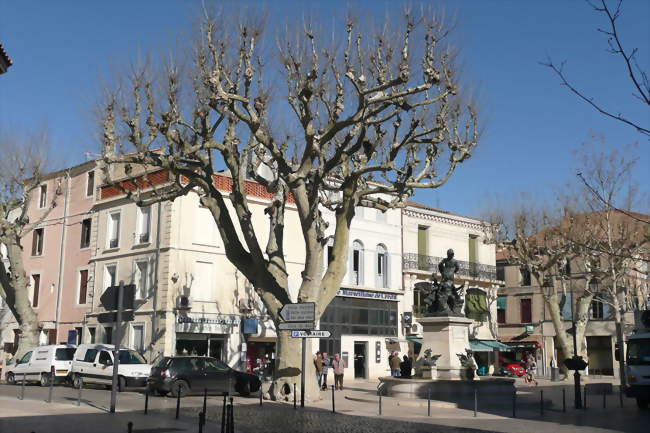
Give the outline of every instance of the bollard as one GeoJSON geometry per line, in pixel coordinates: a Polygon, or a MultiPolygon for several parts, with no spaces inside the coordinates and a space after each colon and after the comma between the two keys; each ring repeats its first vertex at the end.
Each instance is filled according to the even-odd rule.
{"type": "Polygon", "coordinates": [[[381,389],[379,392],[379,415],[382,415],[382,400],[381,389]]]}
{"type": "Polygon", "coordinates": [[[331,386],[332,390],[332,413],[336,413],[335,410],[335,385],[333,385],[331,386]]]}
{"type": "Polygon", "coordinates": [[[27,374],[23,373],[23,377],[21,385],[21,393],[20,400],[24,400],[24,392],[26,380],[26,375],[27,374]]]}
{"type": "Polygon", "coordinates": [[[205,420],[205,416],[204,412],[200,412],[199,415],[199,424],[198,433],[203,433],[203,428],[205,420]]]}
{"type": "Polygon", "coordinates": [[[540,390],[540,414],[543,418],[544,414],[544,401],[543,396],[544,394],[543,390],[540,390]]]}
{"type": "Polygon", "coordinates": [[[604,388],[603,391],[603,409],[606,409],[606,393],[604,388]]]}
{"type": "Polygon", "coordinates": [[[206,416],[207,412],[207,388],[205,388],[204,391],[203,407],[203,411],[204,417],[206,416]]]}
{"type": "Polygon", "coordinates": [[[477,400],[478,392],[476,384],[474,387],[474,417],[477,417],[477,400]]]}
{"type": "Polygon", "coordinates": [[[622,409],[624,404],[623,401],[623,390],[621,385],[619,385],[619,396],[620,406],[622,409]]]}
{"type": "Polygon", "coordinates": [[[583,391],[584,398],[583,409],[587,410],[587,389],[585,384],[584,389],[584,393],[583,391]]]}
{"type": "Polygon", "coordinates": [[[516,418],[516,388],[513,392],[512,403],[512,417],[515,418],[516,418]]]}
{"type": "Polygon", "coordinates": [[[49,388],[48,403],[52,403],[53,395],[53,390],[55,375],[55,367],[53,366],[52,365],[51,370],[49,382],[49,388]]]}
{"type": "Polygon", "coordinates": [[[235,432],[234,427],[234,412],[233,399],[234,398],[230,397],[230,405],[229,409],[230,415],[230,421],[229,426],[230,424],[229,433],[233,433],[235,432]]]}
{"type": "Polygon", "coordinates": [[[566,401],[565,394],[566,390],[563,386],[562,391],[562,398],[563,408],[563,412],[566,412],[566,401]]]}
{"type": "Polygon", "coordinates": [[[127,431],[128,433],[132,433],[133,431],[133,422],[128,422],[127,427],[127,431]]]}
{"type": "Polygon", "coordinates": [[[259,395],[259,405],[262,406],[263,400],[263,392],[262,387],[260,384],[259,395]]]}
{"type": "Polygon", "coordinates": [[[179,417],[180,408],[181,390],[181,386],[180,384],[178,385],[177,400],[175,417],[177,420],[179,417]]]}
{"type": "Polygon", "coordinates": [[[294,381],[293,386],[293,405],[295,411],[297,408],[297,401],[296,388],[296,384],[294,381]]]}
{"type": "Polygon", "coordinates": [[[224,391],[223,396],[223,404],[221,422],[221,433],[225,433],[226,431],[226,426],[227,406],[227,397],[228,393],[224,391]]]}
{"type": "Polygon", "coordinates": [[[431,417],[431,400],[430,396],[431,390],[429,387],[427,390],[427,416],[431,417]]]}
{"type": "Polygon", "coordinates": [[[144,414],[146,415],[148,414],[148,410],[149,392],[149,387],[146,387],[145,390],[145,403],[144,414]]]}

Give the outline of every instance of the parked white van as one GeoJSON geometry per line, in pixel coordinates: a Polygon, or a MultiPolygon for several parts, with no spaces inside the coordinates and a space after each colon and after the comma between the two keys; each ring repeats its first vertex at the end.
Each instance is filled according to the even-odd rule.
{"type": "Polygon", "coordinates": [[[54,371],[54,383],[59,383],[67,381],[70,376],[71,366],[74,354],[76,350],[76,346],[72,345],[49,345],[34,348],[25,353],[15,364],[8,369],[6,376],[7,383],[14,384],[22,380],[39,382],[43,386],[49,386],[52,375],[54,371]]]}
{"type": "MultiPolygon", "coordinates": [[[[111,386],[112,382],[113,370],[113,345],[99,344],[83,344],[78,346],[72,364],[72,379],[74,387],[79,388],[83,381],[84,385],[88,383],[111,386]]],[[[118,390],[122,391],[129,387],[144,387],[152,366],[148,364],[138,352],[125,348],[119,350],[118,385],[118,390]]]]}

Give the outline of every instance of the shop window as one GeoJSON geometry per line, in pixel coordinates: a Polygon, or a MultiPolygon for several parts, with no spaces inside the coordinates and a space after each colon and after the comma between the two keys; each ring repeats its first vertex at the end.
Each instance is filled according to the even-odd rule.
{"type": "Polygon", "coordinates": [[[520,301],[521,323],[531,323],[532,321],[532,299],[521,299],[520,301]]]}

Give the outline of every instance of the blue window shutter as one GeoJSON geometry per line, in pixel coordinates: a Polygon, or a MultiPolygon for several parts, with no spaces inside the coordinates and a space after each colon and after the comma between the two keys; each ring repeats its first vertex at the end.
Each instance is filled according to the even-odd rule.
{"type": "Polygon", "coordinates": [[[572,316],[571,311],[572,299],[571,295],[566,295],[566,300],[562,308],[561,315],[564,320],[571,320],[572,316]]]}

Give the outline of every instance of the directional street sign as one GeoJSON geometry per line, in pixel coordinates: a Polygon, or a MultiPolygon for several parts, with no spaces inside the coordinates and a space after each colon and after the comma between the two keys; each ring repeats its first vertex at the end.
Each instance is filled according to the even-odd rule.
{"type": "MultiPolygon", "coordinates": [[[[285,304],[280,311],[280,317],[287,322],[315,322],[315,303],[311,302],[301,303],[285,304]]],[[[285,328],[288,329],[300,329],[298,328],[285,328]]]]}
{"type": "Polygon", "coordinates": [[[331,336],[330,331],[322,330],[314,330],[308,331],[296,330],[291,332],[291,338],[327,338],[331,336]]]}
{"type": "Polygon", "coordinates": [[[284,322],[279,324],[279,330],[311,330],[315,328],[315,323],[313,322],[284,322]]]}

